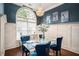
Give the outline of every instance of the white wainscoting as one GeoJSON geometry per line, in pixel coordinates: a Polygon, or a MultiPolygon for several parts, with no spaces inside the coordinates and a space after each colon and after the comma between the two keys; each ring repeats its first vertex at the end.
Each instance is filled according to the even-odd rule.
{"type": "Polygon", "coordinates": [[[5,25],[7,21],[6,20],[6,15],[2,15],[1,17],[0,15],[0,54],[2,57],[5,53],[5,25]]]}
{"type": "Polygon", "coordinates": [[[50,26],[47,32],[46,31],[46,36],[48,36],[48,38],[52,40],[56,38],[58,36],[63,36],[62,47],[63,48],[67,50],[70,50],[71,51],[79,54],[79,23],[78,22],[76,23],[70,23],[60,24],[56,25],[58,24],[54,25],[50,25],[50,26]]]}
{"type": "Polygon", "coordinates": [[[73,51],[77,53],[79,53],[79,24],[72,24],[72,42],[71,40],[72,44],[71,46],[73,51]]]}
{"type": "Polygon", "coordinates": [[[19,46],[19,43],[17,39],[16,38],[16,24],[14,23],[7,23],[6,26],[6,31],[5,32],[6,36],[5,34],[6,42],[6,51],[8,49],[15,48],[19,46]]]}
{"type": "MultiPolygon", "coordinates": [[[[62,47],[63,48],[67,50],[69,50],[76,53],[79,53],[79,23],[68,23],[70,24],[67,23],[65,24],[60,24],[50,25],[49,29],[48,30],[45,34],[46,38],[50,39],[51,40],[55,39],[57,36],[63,36],[62,47]]],[[[7,23],[6,26],[6,49],[9,49],[14,48],[19,46],[19,44],[16,39],[16,24],[12,23],[7,23]]]]}
{"type": "Polygon", "coordinates": [[[57,25],[50,25],[47,32],[45,32],[45,36],[46,38],[51,40],[55,40],[55,39],[57,36],[57,25]]]}
{"type": "Polygon", "coordinates": [[[70,43],[71,39],[71,25],[69,24],[62,24],[64,25],[61,24],[59,25],[58,26],[58,35],[59,35],[63,36],[62,47],[63,48],[68,50],[70,47],[71,41],[70,43]]]}

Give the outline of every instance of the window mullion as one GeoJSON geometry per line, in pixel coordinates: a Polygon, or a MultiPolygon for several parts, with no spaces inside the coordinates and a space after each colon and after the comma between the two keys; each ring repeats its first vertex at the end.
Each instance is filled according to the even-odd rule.
{"type": "Polygon", "coordinates": [[[28,18],[27,20],[27,35],[28,33],[28,18]]]}

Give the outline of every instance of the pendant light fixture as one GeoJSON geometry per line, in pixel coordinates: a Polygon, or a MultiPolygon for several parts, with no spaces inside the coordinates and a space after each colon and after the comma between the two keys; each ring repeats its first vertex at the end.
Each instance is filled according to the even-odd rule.
{"type": "Polygon", "coordinates": [[[36,15],[39,16],[43,16],[44,14],[43,8],[41,4],[37,7],[36,11],[36,15]]]}

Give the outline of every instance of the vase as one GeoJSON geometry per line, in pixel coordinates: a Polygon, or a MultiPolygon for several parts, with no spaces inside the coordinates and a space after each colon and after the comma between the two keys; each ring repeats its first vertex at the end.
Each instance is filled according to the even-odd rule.
{"type": "Polygon", "coordinates": [[[43,37],[42,37],[44,41],[45,37],[45,32],[43,32],[43,37]]]}

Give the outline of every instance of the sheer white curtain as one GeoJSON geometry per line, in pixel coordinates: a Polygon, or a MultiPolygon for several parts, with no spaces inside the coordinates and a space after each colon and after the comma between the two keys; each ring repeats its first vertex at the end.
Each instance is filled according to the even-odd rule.
{"type": "MultiPolygon", "coordinates": [[[[36,24],[37,20],[36,22],[36,16],[34,12],[30,9],[26,8],[24,8],[25,11],[23,12],[27,12],[27,17],[23,17],[25,18],[18,16],[20,17],[17,16],[16,26],[17,34],[17,39],[19,40],[22,35],[30,35],[34,34],[35,31],[36,33],[36,26],[37,22],[36,24]]],[[[16,12],[18,13],[20,12],[16,12]]],[[[20,11],[20,10],[19,9],[19,11],[20,11]]],[[[22,9],[22,11],[23,11],[23,10],[22,9]]],[[[17,14],[17,15],[18,15],[19,14],[17,14]]]]}

